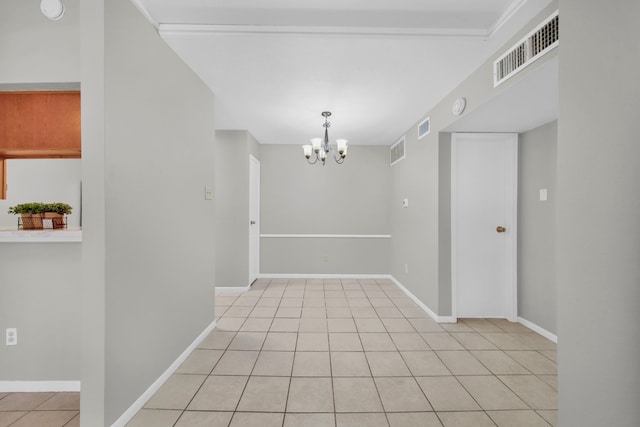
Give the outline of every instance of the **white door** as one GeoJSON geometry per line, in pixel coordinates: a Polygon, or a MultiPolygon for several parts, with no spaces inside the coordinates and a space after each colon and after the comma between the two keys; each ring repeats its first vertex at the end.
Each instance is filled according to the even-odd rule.
{"type": "Polygon", "coordinates": [[[251,155],[249,160],[250,166],[250,179],[249,224],[249,282],[250,284],[258,278],[260,266],[260,187],[260,161],[251,155]]]}
{"type": "Polygon", "coordinates": [[[452,135],[452,181],[451,185],[452,237],[452,270],[453,316],[463,318],[467,317],[506,318],[512,321],[517,321],[517,242],[517,134],[477,134],[457,133],[452,135]]]}

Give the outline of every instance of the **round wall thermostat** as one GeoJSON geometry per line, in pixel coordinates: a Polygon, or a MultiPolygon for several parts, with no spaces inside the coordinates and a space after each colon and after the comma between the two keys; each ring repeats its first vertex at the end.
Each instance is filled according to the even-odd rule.
{"type": "Polygon", "coordinates": [[[461,115],[464,110],[466,106],[466,98],[462,97],[455,100],[452,107],[452,113],[455,115],[461,115]]]}
{"type": "Polygon", "coordinates": [[[65,10],[64,5],[62,0],[42,0],[40,5],[42,13],[50,20],[59,20],[63,15],[65,10]]]}

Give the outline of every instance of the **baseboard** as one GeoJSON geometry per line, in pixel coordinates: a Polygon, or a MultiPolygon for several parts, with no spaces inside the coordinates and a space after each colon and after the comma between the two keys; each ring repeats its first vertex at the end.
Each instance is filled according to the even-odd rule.
{"type": "Polygon", "coordinates": [[[393,276],[388,276],[397,286],[425,312],[438,323],[457,323],[457,318],[450,316],[439,316],[435,313],[427,306],[405,287],[393,276]]]}
{"type": "Polygon", "coordinates": [[[215,320],[210,324],[204,330],[189,346],[167,369],[130,407],[110,426],[112,427],[124,427],[138,412],[160,388],[188,357],[191,353],[209,334],[216,327],[216,322],[215,320]]]}
{"type": "Polygon", "coordinates": [[[392,277],[387,274],[317,274],[281,274],[261,273],[258,278],[265,279],[280,279],[278,278],[287,279],[342,279],[340,278],[349,279],[388,279],[392,277]]]}
{"type": "Polygon", "coordinates": [[[521,317],[518,317],[518,322],[537,333],[557,344],[558,339],[556,334],[554,334],[539,326],[521,317]]]}
{"type": "Polygon", "coordinates": [[[81,386],[81,381],[0,381],[0,392],[76,392],[80,392],[81,386]]]}
{"type": "Polygon", "coordinates": [[[220,287],[216,286],[215,288],[216,294],[232,294],[245,292],[250,290],[250,286],[227,287],[220,287]]]}

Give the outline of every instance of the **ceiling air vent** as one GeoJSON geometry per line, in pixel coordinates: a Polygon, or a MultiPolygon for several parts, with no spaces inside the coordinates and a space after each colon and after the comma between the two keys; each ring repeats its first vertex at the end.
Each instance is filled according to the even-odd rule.
{"type": "Polygon", "coordinates": [[[418,125],[418,139],[420,139],[425,136],[430,132],[430,117],[428,117],[418,125]]]}
{"type": "Polygon", "coordinates": [[[559,15],[557,10],[548,18],[494,62],[494,88],[502,83],[557,46],[559,42],[559,15]]]}
{"type": "Polygon", "coordinates": [[[405,140],[404,135],[402,138],[390,146],[390,166],[392,166],[398,162],[406,157],[405,144],[405,140]]]}

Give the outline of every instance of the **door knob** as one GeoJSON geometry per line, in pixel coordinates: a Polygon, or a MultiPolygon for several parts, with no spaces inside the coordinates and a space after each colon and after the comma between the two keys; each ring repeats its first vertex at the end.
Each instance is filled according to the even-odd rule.
{"type": "Polygon", "coordinates": [[[497,232],[500,233],[504,233],[506,230],[506,228],[502,226],[498,226],[496,229],[497,232]]]}
{"type": "Polygon", "coordinates": [[[256,221],[252,220],[250,221],[250,225],[255,225],[256,223],[256,221]]]}

